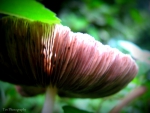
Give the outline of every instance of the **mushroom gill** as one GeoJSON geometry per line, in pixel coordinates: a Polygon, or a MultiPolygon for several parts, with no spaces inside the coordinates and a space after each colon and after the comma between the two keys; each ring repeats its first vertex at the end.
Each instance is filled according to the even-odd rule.
{"type": "Polygon", "coordinates": [[[69,28],[61,25],[51,25],[43,23],[30,21],[21,18],[11,17],[7,18],[3,17],[0,21],[0,34],[1,38],[0,45],[0,69],[1,73],[0,80],[8,82],[19,85],[41,87],[47,88],[49,85],[56,88],[60,96],[88,98],[95,98],[108,96],[113,94],[117,92],[127,85],[135,76],[137,74],[138,68],[134,60],[128,55],[122,53],[118,50],[107,45],[104,45],[98,41],[97,41],[90,35],[77,32],[77,33],[72,32],[69,28]]]}
{"type": "Polygon", "coordinates": [[[61,96],[66,96],[88,98],[95,98],[107,96],[111,95],[117,92],[127,85],[135,76],[137,73],[138,68],[136,64],[132,58],[128,55],[122,53],[118,50],[107,45],[103,45],[103,44],[95,40],[94,38],[87,34],[79,33],[75,33],[71,32],[69,28],[60,25],[56,25],[55,32],[55,36],[54,40],[53,51],[51,60],[52,60],[51,64],[56,66],[51,68],[53,71],[50,76],[51,76],[51,83],[56,86],[61,96]]]}

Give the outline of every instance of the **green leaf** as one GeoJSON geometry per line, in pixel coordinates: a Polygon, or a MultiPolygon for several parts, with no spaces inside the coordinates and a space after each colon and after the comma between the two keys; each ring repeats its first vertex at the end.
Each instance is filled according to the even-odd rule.
{"type": "Polygon", "coordinates": [[[84,111],[86,110],[81,110],[71,106],[63,106],[64,113],[92,113],[94,112],[84,111]]]}
{"type": "Polygon", "coordinates": [[[32,21],[40,21],[46,23],[52,24],[56,23],[60,23],[60,19],[56,17],[55,13],[54,13],[48,9],[43,6],[43,5],[38,2],[37,2],[34,0],[1,0],[0,3],[0,13],[3,14],[7,14],[7,15],[19,17],[31,20],[32,21]]]}

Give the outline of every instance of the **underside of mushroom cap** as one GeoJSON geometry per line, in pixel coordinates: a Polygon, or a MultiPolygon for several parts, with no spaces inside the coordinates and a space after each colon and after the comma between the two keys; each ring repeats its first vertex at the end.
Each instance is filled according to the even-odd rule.
{"type": "Polygon", "coordinates": [[[6,81],[15,84],[31,86],[45,86],[50,83],[48,82],[47,84],[45,80],[44,80],[47,76],[45,72],[44,65],[44,57],[43,52],[45,49],[44,45],[42,45],[42,43],[43,39],[52,45],[53,41],[53,32],[55,25],[43,24],[40,22],[35,21],[35,22],[30,21],[20,18],[13,17],[9,16],[10,17],[4,17],[0,19],[0,34],[1,38],[0,45],[0,70],[2,75],[0,76],[0,80],[6,81]]]}
{"type": "Polygon", "coordinates": [[[46,87],[49,85],[56,87],[60,96],[71,97],[91,98],[95,98],[107,96],[111,95],[117,92],[127,85],[135,76],[137,74],[138,68],[134,60],[128,55],[122,53],[116,49],[112,48],[97,41],[91,36],[87,34],[79,33],[74,33],[67,27],[60,25],[50,25],[37,22],[33,22],[27,21],[23,19],[17,19],[5,18],[0,20],[0,33],[1,37],[0,48],[0,71],[5,74],[0,76],[1,80],[21,85],[46,87]]]}
{"type": "Polygon", "coordinates": [[[56,34],[54,42],[53,53],[52,57],[52,61],[56,61],[55,68],[52,69],[53,71],[51,75],[53,78],[51,79],[51,83],[56,85],[59,90],[59,94],[62,96],[78,97],[87,98],[94,98],[108,96],[113,94],[117,92],[127,85],[135,76],[137,74],[138,68],[134,60],[128,55],[122,53],[118,50],[107,45],[103,45],[103,44],[95,40],[94,38],[87,34],[79,33],[74,33],[70,31],[70,29],[63,26],[58,25],[55,30],[56,34]]]}

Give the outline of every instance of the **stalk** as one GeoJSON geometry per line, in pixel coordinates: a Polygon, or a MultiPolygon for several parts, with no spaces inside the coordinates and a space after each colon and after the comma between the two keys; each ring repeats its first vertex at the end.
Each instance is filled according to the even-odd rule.
{"type": "Polygon", "coordinates": [[[125,97],[124,97],[120,103],[112,109],[109,113],[120,113],[121,109],[131,102],[135,99],[139,97],[144,94],[147,90],[146,87],[142,86],[141,86],[137,88],[132,91],[125,97]]]}
{"type": "Polygon", "coordinates": [[[44,105],[42,111],[42,113],[53,113],[54,107],[55,97],[57,92],[56,88],[49,86],[46,91],[46,93],[44,105]]]}

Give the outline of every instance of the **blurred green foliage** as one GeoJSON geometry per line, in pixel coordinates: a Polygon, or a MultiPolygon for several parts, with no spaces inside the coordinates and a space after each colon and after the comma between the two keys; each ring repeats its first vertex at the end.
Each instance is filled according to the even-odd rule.
{"type": "MultiPolygon", "coordinates": [[[[137,48],[140,48],[141,52],[142,53],[135,53],[133,57],[137,56],[136,61],[139,67],[139,71],[138,74],[133,81],[126,86],[126,87],[116,94],[108,97],[97,99],[81,99],[61,98],[57,96],[55,106],[55,113],[84,113],[88,112],[107,113],[115,106],[118,105],[122,98],[126,96],[130,92],[134,89],[140,86],[144,86],[148,89],[146,93],[134,100],[129,104],[122,109],[121,113],[149,113],[150,111],[150,64],[146,61],[150,61],[150,57],[145,57],[145,60],[141,60],[140,57],[146,55],[150,55],[150,32],[149,34],[150,26],[149,20],[150,18],[150,14],[149,10],[142,9],[140,6],[140,2],[145,2],[145,4],[150,4],[149,0],[147,2],[140,0],[109,0],[93,0],[95,1],[89,0],[71,0],[64,3],[58,15],[61,20],[62,20],[62,24],[70,27],[72,31],[76,32],[80,32],[87,33],[93,36],[97,40],[116,48],[125,53],[132,55],[132,53],[126,46],[122,46],[119,42],[121,40],[132,42],[131,47],[136,45],[137,48]],[[147,53],[144,53],[146,49],[147,53]],[[137,57],[141,54],[143,54],[139,57],[137,57]],[[72,106],[71,108],[67,105],[72,106]],[[67,107],[62,107],[66,105],[67,107]]],[[[40,113],[43,106],[44,100],[44,95],[40,95],[35,97],[30,98],[22,97],[17,93],[13,85],[8,83],[0,82],[0,112],[4,112],[3,108],[15,108],[19,109],[25,108],[27,113],[40,113]]]]}

